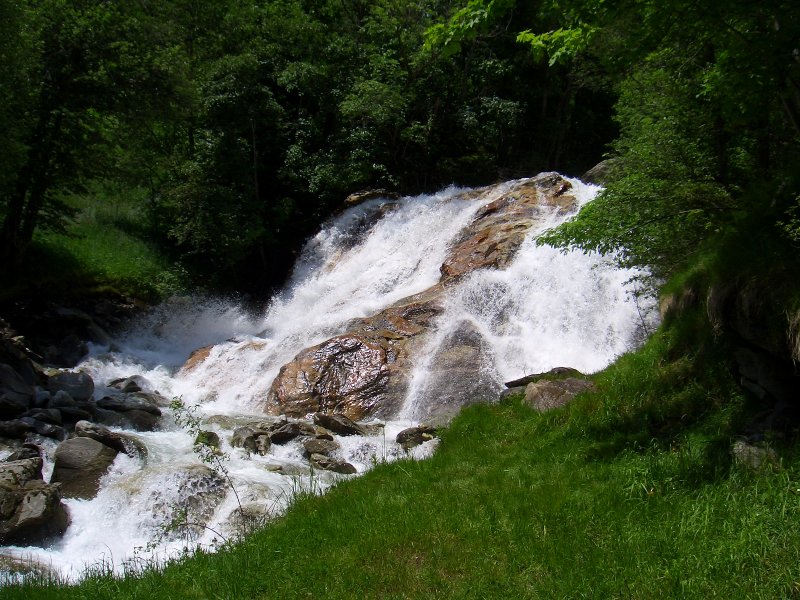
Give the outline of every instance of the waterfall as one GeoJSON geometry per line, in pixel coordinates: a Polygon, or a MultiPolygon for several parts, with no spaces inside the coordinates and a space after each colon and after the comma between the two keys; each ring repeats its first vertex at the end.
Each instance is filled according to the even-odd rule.
{"type": "MultiPolygon", "coordinates": [[[[5,553],[39,562],[74,580],[99,563],[120,573],[147,561],[161,561],[199,545],[208,549],[237,532],[237,504],[263,521],[280,513],[299,490],[321,491],[344,476],[308,468],[300,441],[273,446],[267,456],[249,455],[229,443],[234,428],[263,416],[270,388],[281,368],[301,352],[348,330],[352,324],[438,285],[450,250],[463,239],[465,228],[519,182],[510,182],[475,192],[453,187],[439,193],[395,200],[375,199],[342,212],[307,243],[287,284],[269,303],[263,314],[253,314],[234,301],[208,298],[174,298],[137,321],[109,347],[95,346],[80,367],[95,379],[97,399],[110,390],[103,385],[116,378],[141,375],[164,397],[179,397],[185,405],[197,406],[203,428],[220,434],[225,478],[203,463],[193,449],[193,436],[166,415],[159,431],[134,434],[149,450],[144,464],[121,453],[102,480],[99,494],[92,500],[66,500],[73,521],[64,537],[49,548],[8,548],[5,553]],[[206,525],[181,532],[168,532],[176,510],[182,508],[206,525]],[[205,347],[205,357],[191,368],[181,368],[191,352],[205,347]]],[[[656,324],[653,298],[634,298],[632,280],[638,273],[617,268],[610,258],[537,246],[536,234],[565,220],[597,192],[597,188],[569,179],[576,202],[570,210],[544,209],[503,268],[478,268],[444,285],[430,329],[413,340],[414,352],[399,408],[363,436],[337,437],[339,456],[363,473],[374,463],[407,455],[394,441],[397,432],[412,424],[452,413],[475,398],[495,399],[504,381],[565,365],[590,373],[606,367],[617,356],[641,343],[645,329],[656,324]]],[[[421,459],[433,451],[436,442],[429,442],[411,452],[421,459]]],[[[46,475],[51,469],[55,442],[47,447],[46,475]]]]}

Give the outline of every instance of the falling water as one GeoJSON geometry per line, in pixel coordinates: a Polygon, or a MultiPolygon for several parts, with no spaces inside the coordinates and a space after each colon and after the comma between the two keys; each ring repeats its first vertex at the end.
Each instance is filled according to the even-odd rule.
{"type": "MultiPolygon", "coordinates": [[[[434,195],[392,200],[376,199],[341,213],[308,242],[286,287],[274,297],[263,314],[254,315],[232,301],[191,298],[174,298],[138,321],[110,347],[96,347],[79,367],[94,376],[98,399],[109,390],[102,383],[136,374],[145,376],[153,390],[197,407],[205,428],[219,433],[227,459],[222,466],[228,476],[210,473],[193,451],[193,436],[167,417],[160,431],[135,434],[149,449],[145,465],[121,453],[103,479],[99,494],[92,500],[66,500],[73,521],[64,537],[49,548],[7,548],[5,554],[36,561],[72,580],[99,566],[121,572],[147,561],[163,560],[198,546],[209,548],[238,532],[236,490],[243,507],[265,519],[280,513],[299,490],[321,491],[344,476],[309,469],[298,441],[273,446],[268,455],[249,457],[229,443],[233,428],[259,416],[272,379],[301,350],[343,332],[353,319],[371,315],[399,300],[436,285],[449,247],[479,209],[509,188],[507,183],[478,198],[454,187],[434,195]],[[188,532],[166,534],[176,510],[192,498],[194,515],[207,525],[188,532]],[[180,368],[191,352],[208,346],[208,357],[191,370],[180,368]]],[[[394,440],[401,428],[447,412],[468,401],[463,394],[497,394],[503,381],[563,365],[587,372],[597,371],[642,340],[642,329],[654,325],[652,298],[636,299],[628,282],[636,273],[617,269],[608,258],[536,246],[536,234],[564,219],[554,215],[533,229],[506,270],[478,270],[448,288],[443,310],[415,363],[405,403],[399,414],[365,437],[339,438],[341,457],[363,472],[376,462],[406,456],[394,440]],[[454,351],[469,354],[463,385],[438,368],[454,351]]],[[[574,191],[580,203],[589,201],[597,189],[573,180],[574,191]]],[[[412,452],[421,459],[434,449],[430,441],[412,452]]],[[[47,446],[46,478],[51,470],[54,443],[47,446]]]]}

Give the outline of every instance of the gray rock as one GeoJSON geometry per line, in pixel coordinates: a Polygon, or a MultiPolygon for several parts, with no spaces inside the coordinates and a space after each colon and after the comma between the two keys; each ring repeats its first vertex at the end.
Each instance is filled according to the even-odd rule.
{"type": "Polygon", "coordinates": [[[419,425],[419,426],[408,428],[398,433],[396,441],[404,450],[408,451],[413,448],[420,445],[425,442],[433,439],[436,435],[436,428],[425,425],[419,425]]]}
{"type": "Polygon", "coordinates": [[[76,423],[83,420],[91,421],[93,417],[92,413],[87,409],[76,407],[63,407],[58,409],[61,414],[63,423],[76,423]]]}
{"type": "Polygon", "coordinates": [[[60,390],[51,396],[47,406],[50,408],[61,408],[68,407],[72,408],[78,406],[78,404],[72,396],[66,390],[60,390]]]}
{"type": "Polygon", "coordinates": [[[29,409],[33,404],[35,397],[35,391],[34,387],[25,381],[16,371],[6,364],[0,364],[0,420],[5,420],[12,419],[20,415],[29,409]]]}
{"type": "Polygon", "coordinates": [[[56,450],[54,470],[51,479],[51,483],[61,483],[63,497],[90,499],[96,495],[99,489],[100,478],[105,474],[117,455],[117,450],[88,437],[75,437],[61,443],[56,450]]]}
{"type": "Polygon", "coordinates": [[[113,432],[101,425],[95,424],[88,421],[77,421],[74,432],[76,437],[85,437],[93,439],[117,451],[142,460],[146,459],[148,454],[146,446],[139,440],[132,436],[113,432]]]}
{"type": "Polygon", "coordinates": [[[42,460],[38,456],[8,462],[0,463],[0,544],[41,545],[55,535],[62,535],[68,524],[68,516],[65,508],[61,502],[58,486],[45,484],[41,479],[42,460]]]}
{"type": "Polygon", "coordinates": [[[337,442],[330,440],[316,438],[312,438],[304,441],[303,445],[304,449],[304,455],[308,458],[312,455],[317,454],[327,456],[329,456],[339,450],[340,446],[337,442]]]}
{"type": "Polygon", "coordinates": [[[67,438],[68,432],[64,428],[57,425],[53,425],[30,417],[22,417],[18,420],[30,426],[30,430],[42,436],[54,439],[61,441],[67,438]]]}
{"type": "Polygon", "coordinates": [[[619,167],[619,158],[613,157],[602,161],[590,169],[580,177],[584,182],[603,185],[607,183],[613,173],[614,169],[619,167]]]}
{"type": "Polygon", "coordinates": [[[115,396],[106,396],[96,402],[98,407],[108,410],[113,410],[118,412],[143,411],[158,417],[162,414],[159,408],[147,400],[135,395],[117,395],[115,396]]]}
{"type": "Polygon", "coordinates": [[[216,432],[205,430],[200,430],[197,435],[194,442],[195,446],[202,445],[210,447],[216,450],[220,448],[221,440],[216,432]]]}
{"type": "Polygon", "coordinates": [[[315,428],[310,424],[298,422],[289,422],[284,424],[274,431],[270,433],[269,437],[271,442],[277,444],[284,444],[294,439],[299,436],[314,436],[316,432],[315,428]]]}
{"type": "Polygon", "coordinates": [[[330,471],[342,474],[353,474],[357,472],[357,469],[351,464],[343,460],[333,458],[320,454],[312,454],[309,459],[310,463],[315,467],[319,469],[330,471]]]}
{"type": "Polygon", "coordinates": [[[35,408],[27,411],[21,416],[26,417],[30,417],[37,420],[54,425],[62,425],[62,415],[60,410],[52,408],[47,409],[35,408]]]}
{"type": "Polygon", "coordinates": [[[336,434],[343,436],[360,435],[366,435],[365,430],[357,423],[345,416],[340,414],[334,414],[316,413],[312,416],[316,424],[329,430],[336,434]]]}
{"type": "Polygon", "coordinates": [[[583,378],[584,376],[581,372],[573,368],[567,367],[556,367],[547,372],[529,375],[504,383],[505,387],[510,389],[515,388],[524,387],[531,383],[547,378],[552,380],[562,378],[583,378]]]}
{"type": "Polygon", "coordinates": [[[94,391],[94,381],[88,374],[81,372],[70,372],[66,371],[57,374],[51,377],[48,382],[48,389],[50,393],[54,395],[60,391],[66,391],[75,401],[86,401],[92,398],[94,391]]]}
{"type": "Polygon", "coordinates": [[[15,420],[0,421],[0,438],[13,439],[25,439],[27,433],[33,430],[31,425],[18,419],[13,419],[15,420]]]}
{"type": "Polygon", "coordinates": [[[159,417],[150,412],[139,410],[131,410],[120,414],[121,414],[128,423],[125,427],[141,432],[148,431],[153,431],[159,425],[159,417]]]}
{"type": "Polygon", "coordinates": [[[108,385],[125,393],[144,392],[152,392],[153,390],[152,384],[145,378],[139,375],[134,375],[129,377],[112,380],[108,385]]]}
{"type": "Polygon", "coordinates": [[[579,393],[595,389],[591,382],[583,379],[567,378],[558,380],[541,380],[528,384],[525,393],[525,402],[535,410],[541,412],[565,406],[579,393]]]}
{"type": "Polygon", "coordinates": [[[772,448],[754,445],[742,440],[738,440],[734,445],[731,450],[734,460],[739,464],[753,471],[758,471],[768,469],[774,469],[778,467],[780,463],[778,455],[772,448]]]}
{"type": "Polygon", "coordinates": [[[11,462],[20,460],[41,458],[42,454],[41,448],[34,444],[27,443],[22,445],[22,447],[15,451],[6,458],[4,462],[11,462]]]}

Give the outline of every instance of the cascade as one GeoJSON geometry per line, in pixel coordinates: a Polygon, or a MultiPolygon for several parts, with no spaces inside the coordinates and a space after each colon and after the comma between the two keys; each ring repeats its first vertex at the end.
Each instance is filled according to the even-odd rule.
{"type": "MultiPolygon", "coordinates": [[[[95,346],[79,368],[94,377],[96,399],[111,391],[106,384],[117,378],[142,375],[150,390],[193,407],[200,427],[218,434],[225,459],[204,463],[194,450],[194,434],[177,423],[183,415],[165,410],[158,430],[132,434],[148,448],[145,461],[120,453],[102,479],[99,492],[90,500],[67,499],[72,523],[63,537],[48,548],[7,547],[0,554],[41,563],[67,579],[78,579],[90,568],[134,569],[145,561],[164,561],[198,545],[209,549],[237,533],[248,518],[260,523],[279,514],[299,491],[320,492],[346,475],[309,468],[300,437],[284,445],[274,443],[264,456],[230,445],[235,428],[281,414],[299,418],[315,410],[348,414],[366,423],[366,436],[336,436],[337,455],[361,473],[377,462],[407,455],[394,439],[400,430],[421,422],[443,422],[471,400],[497,398],[504,381],[564,365],[592,373],[639,344],[657,319],[653,298],[636,296],[635,272],[617,268],[610,258],[537,246],[536,235],[572,216],[599,188],[551,174],[476,190],[452,187],[435,194],[394,200],[374,199],[343,211],[309,240],[285,288],[272,298],[263,314],[252,314],[234,301],[206,298],[174,298],[140,319],[109,347],[95,346]],[[171,528],[178,510],[186,510],[199,526],[171,528]],[[374,372],[374,379],[359,381],[360,370],[374,372]]],[[[435,439],[409,451],[421,459],[434,450],[435,439]]],[[[56,442],[46,446],[45,480],[50,474],[56,442]]]]}

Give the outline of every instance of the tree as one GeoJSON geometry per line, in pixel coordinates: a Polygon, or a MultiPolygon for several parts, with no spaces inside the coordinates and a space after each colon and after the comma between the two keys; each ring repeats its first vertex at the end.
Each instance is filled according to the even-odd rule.
{"type": "Polygon", "coordinates": [[[109,167],[108,152],[113,132],[127,112],[142,105],[153,106],[152,88],[165,90],[163,70],[152,59],[148,44],[137,36],[146,33],[140,24],[146,17],[135,3],[65,2],[61,0],[41,0],[15,3],[7,7],[15,18],[11,23],[13,43],[19,43],[22,69],[17,76],[24,84],[12,91],[15,112],[11,117],[5,116],[12,134],[12,160],[5,166],[2,190],[3,221],[0,230],[0,256],[5,267],[12,268],[20,263],[37,227],[41,224],[55,226],[66,212],[59,196],[71,190],[79,189],[87,179],[102,173],[109,167]]]}

